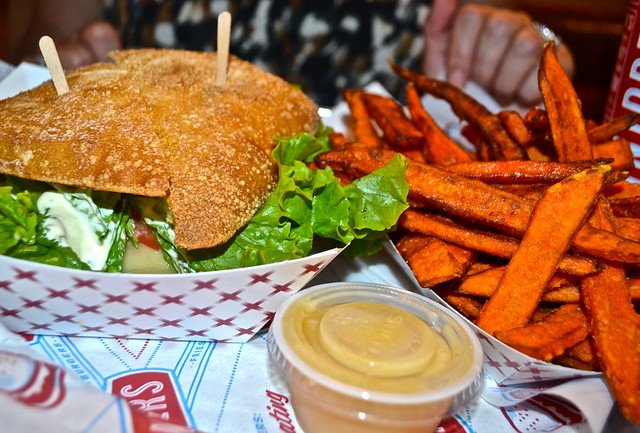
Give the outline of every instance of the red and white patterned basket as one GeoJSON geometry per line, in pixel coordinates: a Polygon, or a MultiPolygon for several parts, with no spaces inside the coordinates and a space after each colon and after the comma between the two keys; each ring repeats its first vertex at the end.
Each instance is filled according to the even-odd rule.
{"type": "Polygon", "coordinates": [[[289,296],[303,287],[340,253],[342,249],[332,249],[299,259],[255,267],[187,274],[117,274],[75,270],[36,263],[0,256],[0,322],[15,332],[48,335],[87,336],[187,340],[209,340],[231,342],[245,342],[269,321],[280,304],[289,296]]]}

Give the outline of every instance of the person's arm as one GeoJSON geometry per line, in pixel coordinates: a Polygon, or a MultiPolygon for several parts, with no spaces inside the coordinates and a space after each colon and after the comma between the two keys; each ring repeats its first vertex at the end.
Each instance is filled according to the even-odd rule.
{"type": "MultiPolygon", "coordinates": [[[[445,0],[434,0],[431,12],[425,23],[425,47],[423,70],[428,76],[437,76],[446,70],[446,79],[459,86],[463,86],[468,80],[472,80],[489,92],[497,101],[505,105],[514,102],[529,106],[541,102],[541,97],[537,83],[537,70],[545,38],[532,26],[533,22],[530,16],[522,12],[474,4],[466,4],[458,8],[457,1],[445,0]]],[[[565,44],[560,44],[556,49],[560,62],[571,77],[573,73],[574,63],[571,53],[565,44]]]]}
{"type": "Polygon", "coordinates": [[[103,21],[104,12],[102,2],[98,0],[32,0],[31,16],[18,44],[16,52],[16,61],[37,61],[40,54],[38,44],[39,39],[45,35],[51,36],[55,42],[64,69],[71,69],[105,59],[107,52],[120,47],[120,40],[117,30],[107,22],[103,21]]]}

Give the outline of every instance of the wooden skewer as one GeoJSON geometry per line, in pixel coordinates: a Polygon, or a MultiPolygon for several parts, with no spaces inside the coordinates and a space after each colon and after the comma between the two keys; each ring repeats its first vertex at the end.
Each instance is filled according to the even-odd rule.
{"type": "Polygon", "coordinates": [[[68,84],[54,42],[50,36],[43,36],[39,41],[39,45],[42,55],[50,74],[55,88],[58,94],[61,95],[69,91],[68,84]]]}
{"type": "Polygon", "coordinates": [[[217,62],[216,81],[216,85],[221,87],[225,85],[226,83],[229,55],[230,36],[231,16],[229,12],[226,11],[221,13],[218,17],[217,46],[217,62]]]}

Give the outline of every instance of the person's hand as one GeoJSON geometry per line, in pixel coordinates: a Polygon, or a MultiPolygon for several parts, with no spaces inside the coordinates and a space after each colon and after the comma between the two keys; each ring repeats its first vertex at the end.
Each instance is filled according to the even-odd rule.
{"type": "MultiPolygon", "coordinates": [[[[426,75],[436,77],[444,72],[448,81],[461,87],[469,80],[475,81],[503,105],[518,103],[524,106],[533,106],[541,101],[537,78],[539,62],[545,40],[541,33],[532,26],[533,20],[525,13],[483,5],[469,4],[457,8],[457,1],[445,0],[434,0],[431,11],[425,23],[425,48],[423,64],[423,70],[426,75]]],[[[573,76],[574,62],[571,53],[566,45],[562,43],[556,47],[559,60],[569,75],[573,76]]]]}
{"type": "MultiPolygon", "coordinates": [[[[97,62],[105,60],[109,52],[121,48],[120,36],[115,28],[110,24],[104,21],[96,21],[87,25],[77,33],[61,41],[55,41],[57,50],[62,66],[65,70],[69,70],[88,65],[97,62]]],[[[39,54],[35,53],[21,60],[35,63],[39,63],[39,54]]]]}

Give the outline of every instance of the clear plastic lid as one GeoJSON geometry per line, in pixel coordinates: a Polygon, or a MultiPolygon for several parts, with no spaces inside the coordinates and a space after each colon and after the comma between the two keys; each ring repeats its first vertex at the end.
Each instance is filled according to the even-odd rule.
{"type": "Polygon", "coordinates": [[[364,283],[331,283],[305,289],[289,298],[279,309],[270,328],[268,342],[270,356],[286,380],[290,380],[293,375],[305,377],[308,381],[297,381],[297,386],[307,386],[305,392],[313,393],[319,384],[335,393],[373,403],[392,405],[422,405],[437,402],[448,402],[450,414],[477,397],[484,383],[481,346],[474,332],[459,318],[442,305],[406,290],[383,285],[364,283]]]}

